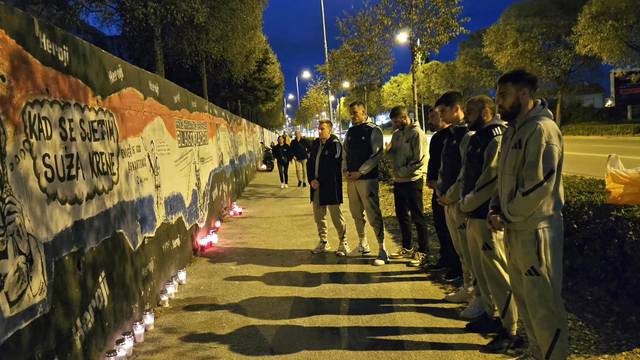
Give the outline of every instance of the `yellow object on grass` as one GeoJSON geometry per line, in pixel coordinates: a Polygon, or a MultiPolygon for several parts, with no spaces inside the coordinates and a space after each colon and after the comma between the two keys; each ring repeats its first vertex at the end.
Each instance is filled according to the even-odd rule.
{"type": "Polygon", "coordinates": [[[606,201],[608,204],[627,205],[640,205],[640,168],[626,169],[617,155],[611,154],[608,159],[605,179],[606,185],[606,201]]]}

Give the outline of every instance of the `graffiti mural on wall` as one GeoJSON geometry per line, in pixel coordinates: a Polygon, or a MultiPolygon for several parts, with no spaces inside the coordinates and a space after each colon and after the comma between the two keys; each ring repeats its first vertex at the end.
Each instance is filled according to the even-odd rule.
{"type": "Polygon", "coordinates": [[[196,224],[204,227],[211,203],[229,200],[232,189],[229,180],[237,169],[256,166],[261,152],[260,141],[271,141],[274,135],[256,125],[222,110],[167,81],[137,68],[57,29],[40,22],[10,7],[0,4],[0,259],[0,344],[14,332],[48,311],[51,283],[56,281],[52,263],[72,251],[93,248],[117,232],[122,233],[133,250],[137,249],[145,237],[152,237],[162,223],[173,223],[181,218],[188,227],[196,224]],[[78,228],[92,230],[78,233],[78,228]]]}

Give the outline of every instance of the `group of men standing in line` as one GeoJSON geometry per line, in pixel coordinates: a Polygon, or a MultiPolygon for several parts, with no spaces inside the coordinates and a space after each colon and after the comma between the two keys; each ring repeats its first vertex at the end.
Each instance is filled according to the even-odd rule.
{"type": "Polygon", "coordinates": [[[312,205],[320,242],[311,252],[316,254],[328,251],[326,214],[328,210],[339,237],[337,256],[362,256],[371,253],[365,234],[365,217],[372,227],[378,242],[378,254],[372,265],[384,265],[394,258],[409,258],[409,266],[422,267],[429,271],[447,270],[444,278],[453,281],[462,276],[462,287],[444,298],[451,302],[469,302],[459,316],[471,321],[464,328],[469,331],[496,335],[481,351],[492,353],[506,353],[524,348],[523,329],[530,345],[522,358],[547,359],[565,359],[568,354],[567,320],[562,298],[563,190],[562,180],[563,148],[562,136],[545,101],[535,97],[538,85],[536,76],[523,70],[515,70],[500,76],[497,85],[496,102],[484,95],[474,96],[464,102],[461,94],[453,91],[442,94],[429,114],[429,126],[435,132],[429,144],[429,160],[427,165],[426,134],[410,117],[405,106],[392,108],[390,115],[395,129],[390,143],[384,148],[382,130],[371,121],[362,102],[353,102],[349,107],[352,123],[342,144],[332,132],[332,122],[321,120],[318,127],[319,137],[312,143],[306,165],[312,205]],[[379,200],[378,163],[385,153],[390,161],[393,175],[395,208],[401,231],[402,247],[394,253],[387,253],[379,200]],[[432,206],[436,231],[440,242],[440,257],[437,263],[429,264],[427,231],[423,200],[424,176],[426,167],[426,186],[433,189],[432,206]],[[355,223],[359,243],[352,252],[347,242],[345,222],[340,205],[343,201],[342,180],[347,180],[349,208],[355,223]],[[413,247],[411,223],[416,227],[418,247],[413,247]]]}

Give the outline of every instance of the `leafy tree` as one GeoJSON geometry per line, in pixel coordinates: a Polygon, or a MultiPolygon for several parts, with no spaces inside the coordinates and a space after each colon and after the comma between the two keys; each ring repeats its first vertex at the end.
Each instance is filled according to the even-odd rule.
{"type": "Polygon", "coordinates": [[[400,105],[409,106],[412,102],[412,83],[410,74],[401,73],[392,77],[391,77],[387,83],[382,87],[382,102],[385,108],[391,109],[392,107],[400,105]]]}
{"type": "Polygon", "coordinates": [[[618,0],[614,1],[602,0],[590,0],[583,8],[574,30],[577,38],[577,49],[580,54],[598,57],[608,64],[623,66],[636,66],[640,64],[640,6],[636,0],[618,0]]]}
{"type": "Polygon", "coordinates": [[[573,76],[579,73],[580,69],[586,66],[593,65],[592,59],[586,58],[577,54],[572,31],[576,23],[578,14],[586,0],[575,0],[558,2],[554,0],[530,0],[514,4],[503,13],[497,23],[491,26],[483,37],[484,49],[485,54],[494,62],[499,70],[508,71],[517,68],[524,68],[539,76],[546,84],[547,90],[555,92],[557,98],[556,113],[556,121],[560,124],[564,97],[568,92],[573,76]]]}
{"type": "Polygon", "coordinates": [[[328,108],[326,99],[326,95],[324,91],[326,84],[322,81],[317,81],[310,84],[306,93],[301,100],[301,104],[298,110],[294,121],[296,125],[303,125],[307,126],[323,112],[328,112],[328,108]]]}
{"type": "Polygon", "coordinates": [[[460,43],[458,49],[456,58],[450,70],[453,75],[455,87],[466,96],[471,96],[481,94],[487,94],[490,90],[495,88],[496,81],[500,74],[492,61],[483,51],[483,36],[487,30],[481,30],[471,34],[468,38],[460,43]]]}

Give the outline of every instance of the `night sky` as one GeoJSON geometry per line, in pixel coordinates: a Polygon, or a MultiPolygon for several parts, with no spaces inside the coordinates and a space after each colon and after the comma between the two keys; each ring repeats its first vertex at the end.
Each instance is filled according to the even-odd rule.
{"type": "MultiPolygon", "coordinates": [[[[295,77],[304,69],[314,70],[316,65],[324,62],[324,52],[322,32],[322,22],[320,0],[270,0],[268,7],[264,15],[264,31],[268,38],[281,63],[286,83],[285,92],[296,94],[295,77]]],[[[463,0],[463,14],[471,20],[464,26],[472,32],[489,26],[495,22],[506,8],[518,0],[463,0]]],[[[337,48],[340,44],[336,38],[339,33],[336,24],[336,18],[342,16],[345,11],[353,12],[361,7],[362,0],[325,0],[325,6],[327,29],[327,37],[329,49],[337,48]]],[[[410,55],[407,47],[397,47],[394,51],[396,58],[396,63],[393,74],[400,72],[408,72],[410,64],[410,55]]],[[[449,45],[442,49],[436,60],[447,61],[454,59],[458,42],[464,37],[459,37],[449,45]]],[[[301,83],[301,97],[305,87],[301,83]]]]}

